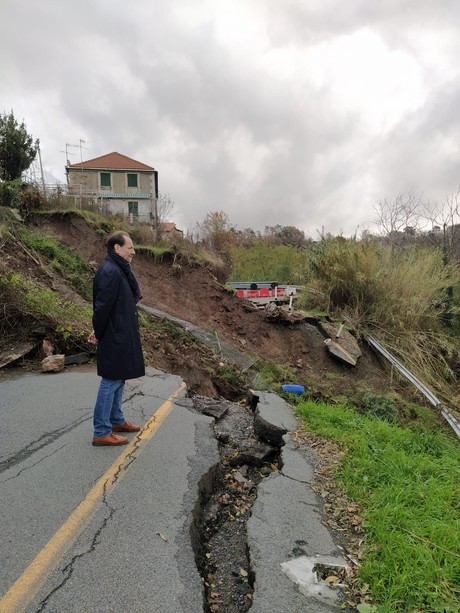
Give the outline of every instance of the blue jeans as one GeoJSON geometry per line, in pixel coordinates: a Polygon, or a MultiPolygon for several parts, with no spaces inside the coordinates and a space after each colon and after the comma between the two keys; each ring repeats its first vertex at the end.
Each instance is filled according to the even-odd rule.
{"type": "Polygon", "coordinates": [[[102,378],[100,384],[95,404],[93,421],[94,427],[94,437],[103,437],[111,433],[112,429],[112,425],[119,425],[125,422],[125,418],[122,409],[122,399],[125,381],[121,380],[113,380],[102,378]]]}

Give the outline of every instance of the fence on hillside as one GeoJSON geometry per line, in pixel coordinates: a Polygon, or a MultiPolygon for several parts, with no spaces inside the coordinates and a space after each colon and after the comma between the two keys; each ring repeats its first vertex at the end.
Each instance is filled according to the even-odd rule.
{"type": "Polygon", "coordinates": [[[210,332],[202,329],[189,322],[178,318],[152,307],[144,305],[139,305],[139,308],[159,318],[165,318],[174,322],[181,326],[184,330],[188,331],[212,349],[215,353],[221,357],[223,361],[236,365],[241,370],[245,372],[255,363],[256,359],[252,356],[238,350],[231,345],[220,339],[216,332],[210,332]]]}

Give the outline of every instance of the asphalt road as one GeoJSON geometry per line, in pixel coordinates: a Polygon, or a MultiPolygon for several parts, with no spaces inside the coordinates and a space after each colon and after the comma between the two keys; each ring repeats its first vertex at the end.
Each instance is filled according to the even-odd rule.
{"type": "Polygon", "coordinates": [[[201,612],[203,603],[201,580],[195,566],[189,531],[199,480],[219,458],[211,427],[212,420],[188,410],[181,378],[150,369],[146,377],[127,383],[124,408],[126,418],[145,426],[140,435],[129,435],[130,445],[113,448],[91,446],[93,405],[99,381],[94,369],[79,368],[55,374],[32,373],[13,378],[0,378],[0,514],[2,526],[0,544],[0,612],[133,612],[190,613],[201,612]]]}
{"type": "MultiPolygon", "coordinates": [[[[199,503],[199,487],[220,459],[212,428],[213,420],[192,410],[192,402],[185,397],[185,386],[181,378],[148,368],[146,377],[126,383],[124,409],[126,418],[144,426],[140,433],[129,434],[130,444],[112,448],[92,446],[92,413],[99,381],[93,367],[76,367],[57,374],[34,373],[11,375],[0,372],[0,613],[66,613],[203,613],[202,581],[196,568],[190,533],[195,508],[199,503]]],[[[261,482],[247,527],[249,554],[255,578],[253,613],[327,613],[340,609],[336,592],[315,579],[313,563],[341,565],[333,538],[322,524],[321,508],[311,488],[313,468],[291,443],[289,432],[296,429],[296,421],[289,406],[274,393],[259,392],[258,419],[283,432],[282,469],[261,482]]]]}

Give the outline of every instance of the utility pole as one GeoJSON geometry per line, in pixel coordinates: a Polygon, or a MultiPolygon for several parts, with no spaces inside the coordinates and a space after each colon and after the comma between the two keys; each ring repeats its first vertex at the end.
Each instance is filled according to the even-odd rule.
{"type": "Polygon", "coordinates": [[[41,174],[41,178],[43,193],[44,199],[46,203],[47,201],[47,197],[45,185],[43,169],[42,162],[41,154],[40,145],[38,145],[38,154],[40,169],[41,174]]]}

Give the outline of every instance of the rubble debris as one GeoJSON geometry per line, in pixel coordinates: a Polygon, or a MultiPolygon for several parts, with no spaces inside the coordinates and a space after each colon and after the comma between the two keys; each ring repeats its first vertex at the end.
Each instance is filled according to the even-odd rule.
{"type": "Polygon", "coordinates": [[[258,439],[254,429],[254,412],[249,405],[232,403],[221,398],[215,400],[192,394],[194,409],[209,416],[211,408],[220,408],[221,416],[214,424],[215,435],[219,443],[220,462],[200,485],[200,495],[196,510],[196,516],[191,530],[197,564],[203,580],[205,595],[205,612],[242,613],[248,612],[252,605],[254,577],[250,562],[247,541],[246,523],[257,494],[257,483],[278,469],[279,449],[258,439]]]}
{"type": "Polygon", "coordinates": [[[35,348],[36,344],[31,342],[24,342],[6,351],[0,353],[0,368],[1,368],[13,362],[26,355],[30,352],[35,348]]]}

